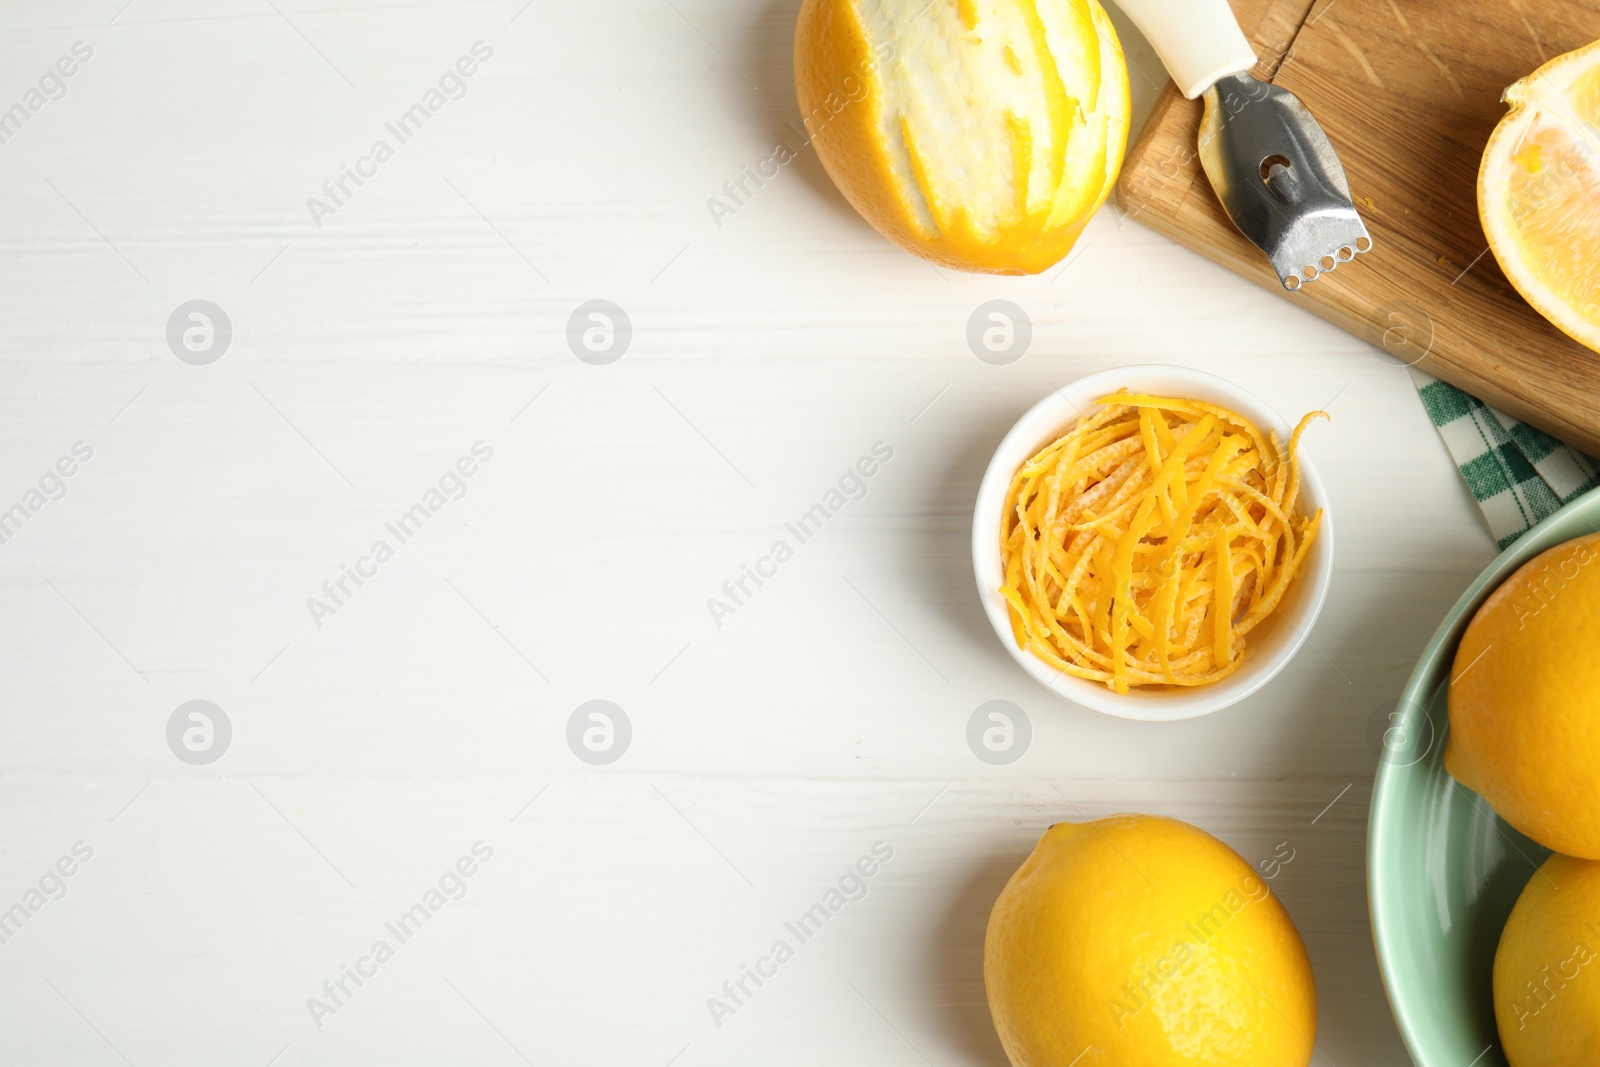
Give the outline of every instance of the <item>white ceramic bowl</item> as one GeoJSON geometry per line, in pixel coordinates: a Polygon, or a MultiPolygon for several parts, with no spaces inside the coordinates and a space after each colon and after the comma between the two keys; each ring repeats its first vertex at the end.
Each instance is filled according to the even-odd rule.
{"type": "Polygon", "coordinates": [[[1306,640],[1326,599],[1333,571],[1334,526],[1325,488],[1305,448],[1300,452],[1301,482],[1299,510],[1307,515],[1322,507],[1322,525],[1302,568],[1275,613],[1247,635],[1248,658],[1233,674],[1218,682],[1198,687],[1135,687],[1123,696],[1101,684],[1060,673],[1031,653],[1019,648],[1012,634],[1007,602],[997,593],[1003,579],[999,540],[1001,512],[1012,478],[1023,463],[1083,415],[1097,410],[1096,399],[1121,389],[1205,401],[1228,408],[1252,420],[1264,431],[1275,429],[1285,442],[1293,427],[1254,395],[1220,378],[1195,370],[1155,364],[1111,369],[1076,380],[1041,400],[1018,421],[1000,444],[981,482],[972,527],[974,572],[985,611],[1003,645],[1034,680],[1075,704],[1114,716],[1145,721],[1172,721],[1202,716],[1234,704],[1262,687],[1288,663],[1306,640]]]}

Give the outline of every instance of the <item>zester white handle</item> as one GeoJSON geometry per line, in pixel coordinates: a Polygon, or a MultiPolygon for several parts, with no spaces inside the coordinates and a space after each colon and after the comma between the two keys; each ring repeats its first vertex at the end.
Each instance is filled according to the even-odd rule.
{"type": "Polygon", "coordinates": [[[1227,0],[1116,0],[1118,5],[1146,36],[1185,97],[1194,99],[1224,75],[1249,70],[1258,61],[1255,52],[1241,31],[1227,0]]]}

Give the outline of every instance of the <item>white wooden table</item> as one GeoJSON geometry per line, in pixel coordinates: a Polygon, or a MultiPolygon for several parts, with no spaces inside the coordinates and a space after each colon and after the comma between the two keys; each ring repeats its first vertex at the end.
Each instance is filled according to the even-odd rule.
{"type": "MultiPolygon", "coordinates": [[[[1,548],[0,909],[23,906],[0,947],[0,1061],[9,1064],[920,1064],[1004,1064],[983,1000],[980,945],[992,898],[1049,822],[1133,810],[1177,816],[1216,832],[1254,863],[1293,851],[1272,883],[1303,931],[1318,974],[1322,1050],[1336,1067],[1406,1063],[1376,974],[1365,902],[1364,826],[1375,759],[1371,733],[1442,613],[1494,550],[1404,371],[1352,338],[1106,209],[1065,267],[1028,280],[956,275],[895,250],[854,217],[798,134],[788,55],[797,0],[607,0],[603,3],[259,0],[37,0],[0,9],[0,108],[23,105],[1,147],[0,511],[16,505],[1,548]],[[1152,360],[1201,367],[1245,384],[1286,414],[1333,404],[1308,444],[1336,501],[1338,575],[1312,643],[1262,694],[1211,718],[1168,726],[1125,723],[1067,706],[1025,678],[987,627],[971,584],[968,510],[988,454],[1014,419],[1052,386],[1099,368],[1152,360]],[[879,441],[894,453],[831,520],[719,619],[707,607],[879,441]],[[968,350],[968,316],[994,298],[1025,308],[1033,339],[1020,361],[992,366],[968,350]],[[973,709],[1000,698],[1025,709],[1032,743],[1011,765],[980,762],[965,740],[973,709]],[[632,330],[621,359],[581,361],[568,346],[568,318],[592,299],[623,308],[632,330]],[[630,733],[619,759],[591,765],[569,747],[569,718],[591,699],[623,709],[630,733]],[[809,940],[785,929],[879,841],[893,857],[809,940]],[[707,204],[782,144],[799,156],[719,220],[707,204]],[[795,952],[737,1003],[724,990],[783,939],[795,952]],[[182,314],[170,347],[168,318],[195,299],[223,310],[231,340],[182,314]],[[181,704],[212,701],[210,737],[181,704]]],[[[1161,72],[1123,22],[1142,119],[1161,72]]]]}

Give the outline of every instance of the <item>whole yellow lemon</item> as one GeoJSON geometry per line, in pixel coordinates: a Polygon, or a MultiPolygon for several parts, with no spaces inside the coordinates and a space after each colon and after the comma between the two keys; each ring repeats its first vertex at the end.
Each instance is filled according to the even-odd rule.
{"type": "Polygon", "coordinates": [[[1216,1067],[1305,1067],[1313,1054],[1317,1002],[1311,965],[1293,921],[1265,883],[1239,855],[1209,834],[1179,821],[1143,815],[1119,815],[1088,823],[1053,825],[1007,884],[991,912],[985,947],[985,979],[991,1015],[1013,1067],[1216,1067]]]}
{"type": "Polygon", "coordinates": [[[858,212],[884,235],[912,252],[954,269],[1005,274],[1037,274],[1063,258],[1110,191],[1124,156],[1130,112],[1127,66],[1114,29],[1097,0],[804,0],[797,24],[794,57],[797,97],[810,138],[831,178],[858,212]]]}
{"type": "Polygon", "coordinates": [[[1600,679],[1600,535],[1590,535],[1555,547],[1526,562],[1483,603],[1466,629],[1456,653],[1448,694],[1449,731],[1444,757],[1445,768],[1459,782],[1483,796],[1498,813],[1519,830],[1552,850],[1589,859],[1600,859],[1600,679]]]}
{"type": "Polygon", "coordinates": [[[1551,856],[1523,890],[1503,930],[1493,965],[1493,990],[1496,1021],[1504,1052],[1511,1067],[1564,1067],[1600,1063],[1600,934],[1595,925],[1600,912],[1600,863],[1557,855],[1551,856]]]}

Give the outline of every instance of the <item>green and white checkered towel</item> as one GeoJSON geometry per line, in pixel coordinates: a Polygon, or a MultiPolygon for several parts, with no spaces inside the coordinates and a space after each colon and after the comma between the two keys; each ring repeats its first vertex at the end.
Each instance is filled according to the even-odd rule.
{"type": "Polygon", "coordinates": [[[1504,548],[1561,505],[1599,484],[1596,460],[1490,406],[1447,383],[1412,369],[1419,395],[1480,508],[1499,547],[1504,548]]]}

